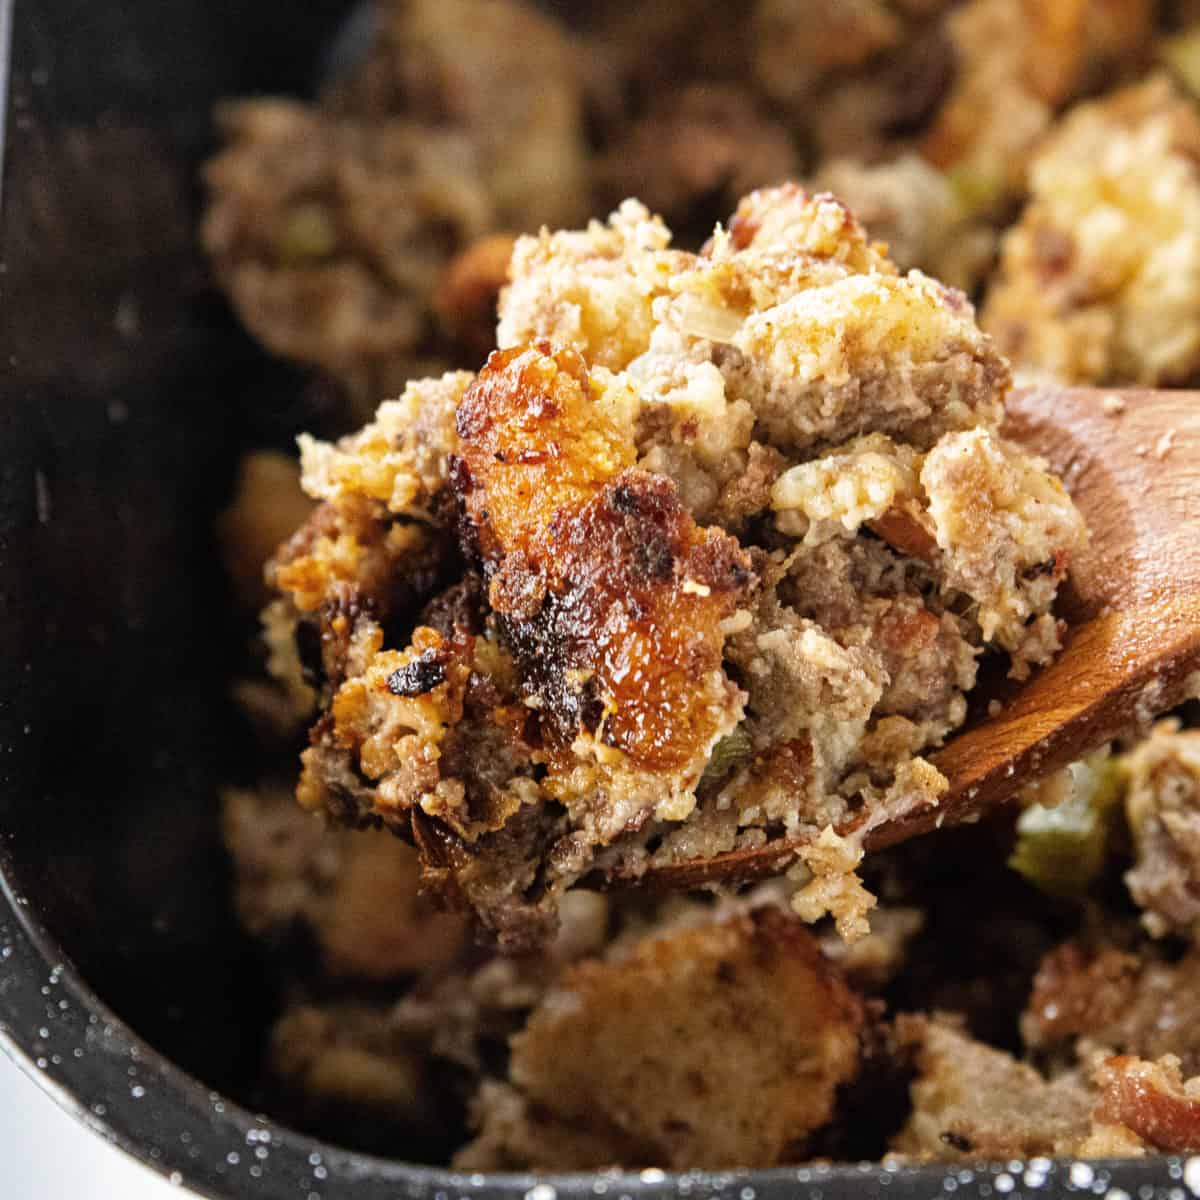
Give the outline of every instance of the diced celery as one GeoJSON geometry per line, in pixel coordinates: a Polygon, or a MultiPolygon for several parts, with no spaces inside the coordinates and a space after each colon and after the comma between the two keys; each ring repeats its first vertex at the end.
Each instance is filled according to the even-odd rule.
{"type": "Polygon", "coordinates": [[[1113,758],[1097,755],[1071,766],[1071,795],[1056,806],[1033,804],[1022,813],[1017,823],[1017,843],[1008,864],[1043,891],[1055,897],[1076,897],[1082,895],[1103,870],[1113,818],[1124,788],[1123,771],[1113,758]]]}
{"type": "Polygon", "coordinates": [[[945,174],[963,218],[990,214],[1000,203],[1006,194],[1006,181],[1000,174],[974,163],[967,162],[948,169],[945,174]]]}
{"type": "Polygon", "coordinates": [[[1200,25],[1194,25],[1183,31],[1161,40],[1158,46],[1158,56],[1180,83],[1194,98],[1200,98],[1200,25]]]}
{"type": "Polygon", "coordinates": [[[275,241],[275,248],[281,260],[290,265],[302,265],[324,259],[333,253],[337,245],[337,229],[332,215],[326,205],[316,201],[309,201],[297,205],[291,209],[278,232],[275,241]]]}
{"type": "Polygon", "coordinates": [[[738,726],[716,743],[701,778],[700,787],[715,785],[750,758],[752,751],[752,743],[748,732],[742,726],[738,726]]]}

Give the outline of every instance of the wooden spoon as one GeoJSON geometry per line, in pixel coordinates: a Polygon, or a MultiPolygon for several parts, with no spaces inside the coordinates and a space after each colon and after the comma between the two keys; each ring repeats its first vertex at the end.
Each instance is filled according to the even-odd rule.
{"type": "MultiPolygon", "coordinates": [[[[1091,546],[1072,563],[1058,609],[1071,625],[1061,654],[1006,699],[997,713],[961,732],[930,758],[951,783],[940,805],[874,828],[866,840],[868,850],[890,845],[940,826],[973,818],[989,807],[1012,799],[1019,786],[1044,776],[1094,750],[1134,724],[1143,723],[1200,691],[1200,392],[1139,390],[1023,389],[1010,395],[1004,433],[1046,460],[1067,486],[1091,530],[1091,546]]],[[[795,859],[801,842],[781,838],[758,848],[649,868],[637,882],[678,888],[716,881],[747,881],[779,873],[795,859]]],[[[610,881],[625,881],[620,871],[610,881]]]]}

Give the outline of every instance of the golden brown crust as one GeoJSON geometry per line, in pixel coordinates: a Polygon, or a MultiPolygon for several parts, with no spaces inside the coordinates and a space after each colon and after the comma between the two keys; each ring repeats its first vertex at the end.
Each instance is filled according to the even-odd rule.
{"type": "Polygon", "coordinates": [[[722,625],[751,585],[750,565],[735,541],[716,530],[699,530],[667,480],[624,468],[632,461],[632,445],[591,396],[592,383],[578,354],[531,348],[499,352],[488,363],[458,409],[463,466],[454,479],[491,577],[490,600],[524,675],[525,696],[535,700],[548,752],[568,750],[581,730],[603,733],[603,743],[625,753],[634,765],[660,770],[699,769],[728,719],[719,710],[714,714],[705,680],[721,671],[722,625]]]}

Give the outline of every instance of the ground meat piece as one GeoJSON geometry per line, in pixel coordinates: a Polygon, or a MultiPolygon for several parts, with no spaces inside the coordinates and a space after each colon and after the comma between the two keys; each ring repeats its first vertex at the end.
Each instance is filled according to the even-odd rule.
{"type": "Polygon", "coordinates": [[[1070,1075],[1050,1082],[1008,1054],[979,1043],[947,1022],[922,1016],[901,1016],[895,1024],[899,1045],[915,1059],[916,1077],[912,1085],[912,1112],[902,1132],[893,1140],[892,1148],[902,1154],[934,1159],[997,1160],[1067,1153],[1089,1132],[1093,1097],[1085,1083],[1070,1075]]]}
{"type": "Polygon", "coordinates": [[[956,727],[965,717],[965,695],[974,685],[976,677],[976,651],[964,635],[959,619],[949,612],[934,613],[917,597],[902,597],[881,604],[874,614],[874,627],[888,680],[874,711],[877,716],[902,716],[916,722],[943,721],[947,729],[956,727]]]}
{"type": "Polygon", "coordinates": [[[1177,1056],[1186,1075],[1200,1074],[1200,953],[1193,950],[1174,964],[1145,949],[1137,954],[1111,947],[1071,941],[1050,952],[1040,965],[1021,1027],[1025,1041],[1033,1050],[1046,1055],[1069,1047],[1081,1062],[1099,1051],[1156,1059],[1169,1053],[1177,1056]]]}
{"type": "MultiPolygon", "coordinates": [[[[817,804],[831,791],[830,781],[839,777],[861,737],[885,686],[881,663],[864,644],[845,645],[816,623],[779,604],[772,590],[762,588],[752,624],[731,639],[729,653],[745,681],[754,718],[752,734],[763,747],[804,742],[806,794],[817,804]]],[[[780,778],[781,793],[773,804],[766,794],[751,795],[769,818],[779,819],[797,807],[797,780],[780,778]]]]}
{"type": "Polygon", "coordinates": [[[1121,759],[1129,779],[1126,795],[1126,811],[1136,850],[1136,862],[1125,878],[1132,897],[1144,909],[1143,921],[1156,936],[1171,929],[1184,933],[1200,929],[1200,732],[1181,730],[1177,722],[1169,721],[1156,726],[1150,737],[1121,759]]]}
{"type": "Polygon", "coordinates": [[[1200,1150],[1200,1075],[1184,1082],[1177,1058],[1168,1054],[1154,1063],[1127,1056],[1109,1058],[1096,1069],[1095,1080],[1100,1088],[1100,1098],[1096,1107],[1096,1120],[1103,1125],[1124,1127],[1154,1149],[1168,1153],[1186,1153],[1200,1150]]]}
{"type": "Polygon", "coordinates": [[[715,219],[729,210],[744,193],[758,187],[776,184],[796,175],[798,164],[796,148],[789,129],[766,113],[748,89],[727,84],[695,83],[661,96],[640,119],[632,123],[607,150],[597,165],[601,200],[616,203],[633,194],[681,229],[699,228],[706,234],[715,219]]]}
{"type": "Polygon", "coordinates": [[[1177,93],[1165,78],[1156,78],[1075,108],[1039,149],[1030,167],[1031,199],[1018,224],[1005,236],[1000,269],[988,292],[982,320],[1021,371],[1065,383],[1162,385],[1184,381],[1200,367],[1200,323],[1195,318],[1200,282],[1200,124],[1190,100],[1177,93]]]}
{"type": "Polygon", "coordinates": [[[740,532],[750,520],[761,514],[770,507],[772,487],[786,464],[784,456],[772,447],[753,441],[746,448],[744,472],[727,482],[718,494],[712,514],[715,523],[734,532],[740,532]]]}
{"type": "Polygon", "coordinates": [[[256,936],[279,940],[302,926],[312,935],[325,970],[332,975],[369,979],[392,979],[430,969],[453,959],[463,944],[469,927],[462,915],[439,912],[431,902],[419,895],[419,866],[415,850],[383,832],[329,831],[324,821],[297,806],[291,788],[277,783],[254,790],[228,790],[223,799],[223,837],[234,864],[239,916],[244,927],[256,936]]]}
{"type": "Polygon", "coordinates": [[[856,1073],[864,1011],[799,921],[771,908],[643,941],[628,956],[574,967],[547,995],[513,1043],[509,1091],[480,1103],[481,1136],[456,1159],[463,1168],[484,1169],[500,1165],[560,1169],[612,1163],[682,1167],[774,1164],[802,1152],[805,1141],[833,1116],[835,1090],[856,1073]],[[521,1134],[546,1122],[576,1135],[539,1142],[521,1134]]]}

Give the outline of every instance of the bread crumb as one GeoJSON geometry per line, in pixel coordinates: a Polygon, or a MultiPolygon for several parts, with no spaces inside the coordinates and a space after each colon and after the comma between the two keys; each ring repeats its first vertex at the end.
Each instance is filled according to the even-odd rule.
{"type": "Polygon", "coordinates": [[[1155,458],[1159,461],[1165,460],[1172,450],[1176,431],[1173,427],[1164,432],[1156,442],[1153,453],[1155,458]]]}
{"type": "Polygon", "coordinates": [[[834,917],[837,931],[846,943],[853,943],[870,933],[868,914],[877,904],[877,898],[865,888],[856,870],[863,857],[861,842],[841,836],[831,827],[826,827],[815,841],[800,851],[801,863],[788,873],[788,877],[805,883],[791,898],[791,909],[810,925],[827,914],[834,917]]]}
{"type": "Polygon", "coordinates": [[[1120,395],[1114,394],[1109,394],[1102,399],[1102,408],[1105,414],[1111,416],[1117,416],[1123,413],[1126,409],[1126,404],[1124,400],[1120,395]]]}

